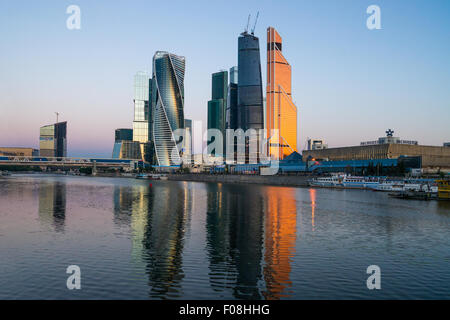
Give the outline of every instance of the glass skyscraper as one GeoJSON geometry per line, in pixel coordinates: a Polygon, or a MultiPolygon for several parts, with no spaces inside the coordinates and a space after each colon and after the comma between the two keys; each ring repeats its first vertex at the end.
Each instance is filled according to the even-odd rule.
{"type": "Polygon", "coordinates": [[[138,72],[134,78],[134,110],[133,133],[133,141],[140,142],[142,159],[143,160],[149,161],[150,153],[149,149],[150,141],[150,114],[151,110],[150,106],[151,96],[151,79],[148,73],[142,72],[138,72]]]}
{"type": "Polygon", "coordinates": [[[60,122],[51,125],[47,125],[40,128],[40,156],[49,157],[67,157],[67,122],[60,122]]]}
{"type": "Polygon", "coordinates": [[[268,147],[268,154],[275,159],[282,159],[291,154],[292,152],[297,151],[297,108],[293,102],[291,91],[291,66],[282,54],[282,38],[274,28],[270,27],[267,30],[267,74],[266,105],[266,118],[267,138],[270,143],[268,147]]]}
{"type": "Polygon", "coordinates": [[[245,130],[250,129],[263,129],[263,97],[262,84],[259,39],[251,34],[245,32],[240,35],[238,42],[238,127],[245,130]]]}
{"type": "MultiPolygon", "coordinates": [[[[208,121],[207,125],[208,129],[216,129],[220,130],[225,139],[226,117],[227,98],[228,88],[228,71],[221,71],[212,74],[212,88],[211,92],[212,99],[208,103],[208,121]]],[[[220,152],[223,153],[223,150],[220,152]]]]}
{"type": "Polygon", "coordinates": [[[156,160],[156,164],[160,166],[169,166],[181,163],[180,151],[174,136],[173,132],[178,129],[184,129],[184,86],[185,58],[167,52],[157,51],[153,58],[153,85],[151,120],[151,139],[154,144],[154,149],[156,160]]]}
{"type": "Polygon", "coordinates": [[[226,129],[230,129],[237,130],[237,116],[238,118],[237,110],[238,112],[237,106],[238,102],[237,100],[238,78],[238,71],[237,66],[233,66],[235,67],[230,68],[230,78],[227,96],[226,120],[226,129]]]}
{"type": "Polygon", "coordinates": [[[243,32],[238,39],[238,73],[237,98],[238,102],[237,123],[237,128],[246,131],[249,129],[256,129],[256,142],[253,137],[251,142],[247,137],[245,146],[246,152],[246,159],[258,159],[261,152],[258,139],[262,139],[259,135],[259,129],[264,129],[263,104],[263,98],[262,83],[259,40],[256,36],[247,32],[243,32]],[[249,155],[249,143],[257,146],[256,154],[249,155]]]}

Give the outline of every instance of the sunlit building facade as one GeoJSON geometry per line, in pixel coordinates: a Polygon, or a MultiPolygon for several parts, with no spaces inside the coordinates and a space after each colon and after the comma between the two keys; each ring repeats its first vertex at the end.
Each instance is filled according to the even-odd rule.
{"type": "Polygon", "coordinates": [[[267,77],[266,100],[266,124],[268,144],[268,153],[274,159],[282,159],[297,150],[297,108],[292,100],[291,89],[291,67],[285,58],[282,53],[282,39],[278,33],[274,28],[270,27],[267,30],[267,77]]]}
{"type": "Polygon", "coordinates": [[[151,138],[154,144],[155,161],[158,166],[169,166],[181,164],[180,151],[173,132],[178,129],[184,129],[184,86],[185,58],[167,52],[157,51],[153,58],[153,83],[154,93],[152,96],[152,119],[151,138]]]}
{"type": "Polygon", "coordinates": [[[44,126],[40,128],[40,156],[47,157],[67,157],[67,122],[59,122],[54,124],[44,126]]]}

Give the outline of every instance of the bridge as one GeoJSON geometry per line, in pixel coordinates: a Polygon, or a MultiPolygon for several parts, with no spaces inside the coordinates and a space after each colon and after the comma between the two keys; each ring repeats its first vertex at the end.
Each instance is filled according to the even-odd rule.
{"type": "Polygon", "coordinates": [[[91,158],[69,157],[51,157],[29,156],[0,156],[0,168],[3,166],[32,166],[47,167],[70,168],[92,168],[94,171],[98,168],[113,168],[133,170],[143,165],[143,162],[139,160],[125,159],[91,158]]]}

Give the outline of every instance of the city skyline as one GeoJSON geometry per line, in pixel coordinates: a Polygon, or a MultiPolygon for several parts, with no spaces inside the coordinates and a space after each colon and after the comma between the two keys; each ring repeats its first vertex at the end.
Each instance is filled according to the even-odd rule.
{"type": "MultiPolygon", "coordinates": [[[[212,24],[208,10],[227,10],[224,4],[180,4],[176,25],[156,34],[149,27],[168,16],[168,9],[156,5],[162,16],[139,20],[151,7],[140,0],[132,5],[79,2],[82,13],[82,29],[73,31],[65,28],[65,9],[70,3],[52,6],[47,3],[33,4],[7,3],[0,4],[2,15],[0,21],[2,40],[5,50],[1,50],[0,101],[2,108],[0,146],[37,147],[39,127],[54,120],[54,110],[61,113],[60,120],[69,122],[67,145],[68,155],[76,156],[87,155],[110,156],[116,128],[129,128],[133,120],[132,87],[134,73],[140,69],[150,73],[151,55],[159,49],[186,55],[187,64],[185,87],[185,118],[202,121],[206,129],[206,106],[211,88],[210,77],[213,72],[237,65],[236,37],[244,30],[248,13],[261,12],[254,36],[265,42],[265,31],[268,26],[276,27],[288,45],[287,59],[293,67],[292,80],[293,97],[301,116],[298,147],[304,149],[307,137],[324,139],[330,146],[358,145],[360,141],[371,140],[388,127],[393,127],[403,138],[417,140],[424,145],[440,145],[449,140],[450,94],[446,88],[450,80],[450,64],[448,60],[450,24],[444,17],[450,6],[446,1],[424,4],[417,1],[377,2],[382,12],[382,30],[367,30],[366,25],[368,0],[357,3],[343,2],[340,6],[330,1],[314,4],[285,1],[283,15],[274,13],[274,5],[268,2],[250,2],[242,5],[238,11],[228,10],[230,14],[212,24]],[[194,12],[208,28],[202,28],[188,17],[194,12]],[[208,40],[194,45],[188,36],[195,29],[196,38],[208,40]],[[109,23],[120,18],[120,28],[109,23]],[[142,41],[144,35],[150,41],[142,41]]],[[[261,62],[265,63],[265,53],[261,51],[261,62]]]]}

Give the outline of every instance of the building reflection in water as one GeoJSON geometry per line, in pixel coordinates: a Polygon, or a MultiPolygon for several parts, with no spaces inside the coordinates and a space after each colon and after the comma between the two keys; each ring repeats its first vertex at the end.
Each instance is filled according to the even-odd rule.
{"type": "Polygon", "coordinates": [[[290,276],[292,270],[291,263],[292,258],[295,254],[295,250],[297,221],[297,207],[295,197],[295,188],[266,187],[265,192],[265,239],[264,270],[263,270],[266,289],[263,293],[265,299],[278,299],[290,296],[292,284],[290,276]]]}
{"type": "Polygon", "coordinates": [[[190,220],[191,190],[181,185],[177,186],[173,185],[156,185],[152,187],[142,185],[120,188],[115,193],[115,217],[120,225],[126,221],[125,215],[130,214],[130,224],[132,235],[132,257],[135,262],[144,264],[150,289],[149,296],[153,298],[176,298],[182,296],[181,287],[181,282],[184,277],[182,266],[182,256],[185,238],[185,233],[190,220]]]}
{"type": "Polygon", "coordinates": [[[207,235],[207,247],[210,264],[210,285],[216,291],[222,291],[231,290],[233,297],[241,299],[277,299],[289,296],[292,284],[290,280],[291,268],[291,260],[295,253],[297,207],[294,193],[296,189],[273,187],[253,188],[249,191],[248,186],[229,185],[225,186],[208,184],[207,235]],[[264,281],[265,287],[261,285],[264,281]]]}
{"type": "Polygon", "coordinates": [[[56,232],[64,232],[66,209],[66,184],[61,182],[53,182],[49,183],[41,183],[39,186],[39,219],[43,224],[48,225],[52,225],[56,232]]]}
{"type": "Polygon", "coordinates": [[[316,198],[316,189],[312,188],[310,188],[309,191],[311,203],[311,217],[312,231],[314,231],[315,225],[315,220],[314,222],[315,216],[316,198]]]}
{"type": "Polygon", "coordinates": [[[261,267],[263,236],[263,223],[262,198],[258,192],[246,192],[246,186],[207,184],[208,205],[207,210],[207,249],[210,262],[209,271],[210,282],[213,290],[218,291],[231,290],[233,297],[241,299],[262,299],[258,287],[261,277],[261,267]]]}

